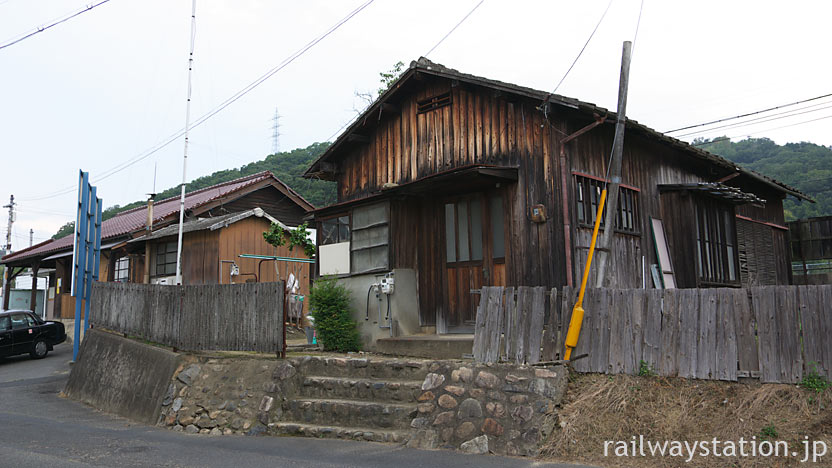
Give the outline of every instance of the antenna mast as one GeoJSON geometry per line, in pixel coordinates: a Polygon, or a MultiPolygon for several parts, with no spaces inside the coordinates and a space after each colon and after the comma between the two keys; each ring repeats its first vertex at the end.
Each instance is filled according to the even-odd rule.
{"type": "Polygon", "coordinates": [[[176,285],[182,285],[182,244],[185,202],[186,176],[189,136],[191,93],[191,87],[196,23],[195,18],[196,4],[196,0],[192,0],[191,30],[190,43],[190,49],[188,65],[188,78],[185,125],[183,165],[183,177],[181,187],[177,252],[176,275],[176,285]]]}

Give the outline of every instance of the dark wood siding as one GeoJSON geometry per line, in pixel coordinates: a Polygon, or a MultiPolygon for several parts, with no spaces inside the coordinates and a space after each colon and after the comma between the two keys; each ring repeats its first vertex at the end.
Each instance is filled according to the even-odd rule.
{"type": "MultiPolygon", "coordinates": [[[[384,108],[364,117],[354,133],[362,137],[342,147],[334,161],[339,203],[355,202],[381,192],[383,184],[406,184],[446,171],[472,165],[491,165],[517,167],[517,182],[500,184],[504,193],[507,248],[503,277],[506,284],[550,287],[566,285],[566,269],[559,148],[563,138],[593,122],[586,114],[559,106],[544,116],[536,101],[473,85],[432,77],[411,81],[391,102],[397,109],[384,108]],[[450,93],[451,105],[418,114],[417,102],[445,93],[450,93]],[[542,204],[547,220],[542,223],[531,222],[530,207],[542,204]]],[[[615,254],[612,287],[627,288],[641,287],[645,279],[642,257],[646,267],[648,288],[651,284],[649,265],[657,263],[649,218],[664,218],[678,283],[683,287],[696,287],[695,242],[680,222],[684,214],[681,207],[691,204],[683,195],[662,197],[658,185],[714,181],[726,176],[727,169],[706,164],[680,149],[661,143],[635,130],[626,135],[622,174],[623,183],[638,191],[638,233],[614,235],[612,250],[615,254]]],[[[418,270],[423,323],[432,323],[437,310],[447,304],[447,288],[451,287],[443,266],[442,222],[439,202],[421,199],[412,207],[409,200],[398,202],[392,216],[391,253],[394,267],[412,267],[418,270]]],[[[615,130],[612,119],[565,145],[567,196],[569,209],[573,284],[579,284],[592,230],[578,225],[575,212],[575,173],[604,177],[615,130]]],[[[782,222],[782,202],[774,192],[763,214],[753,213],[769,222],[782,222]]],[[[787,271],[787,261],[779,256],[777,270],[787,271]]],[[[760,184],[751,187],[757,192],[769,195],[760,184]]],[[[739,177],[732,184],[753,184],[739,177]]]]}
{"type": "Polygon", "coordinates": [[[303,218],[306,214],[305,210],[299,206],[272,186],[268,186],[211,209],[210,213],[215,216],[231,213],[245,211],[256,207],[260,207],[267,213],[289,226],[296,226],[303,223],[303,218]]]}

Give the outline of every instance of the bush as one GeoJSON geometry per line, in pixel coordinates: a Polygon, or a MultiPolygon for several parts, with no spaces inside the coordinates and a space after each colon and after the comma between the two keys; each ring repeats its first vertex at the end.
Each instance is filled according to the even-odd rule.
{"type": "Polygon", "coordinates": [[[310,315],[314,318],[317,335],[322,342],[325,350],[341,352],[359,351],[361,343],[356,323],[350,315],[350,293],[344,286],[339,284],[333,279],[319,279],[315,283],[310,293],[310,315]]]}

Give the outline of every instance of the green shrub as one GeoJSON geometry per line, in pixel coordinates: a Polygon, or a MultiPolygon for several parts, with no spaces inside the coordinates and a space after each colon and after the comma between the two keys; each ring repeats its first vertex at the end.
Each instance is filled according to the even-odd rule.
{"type": "Polygon", "coordinates": [[[356,323],[350,315],[350,292],[342,285],[338,284],[335,279],[317,279],[310,293],[310,315],[314,318],[317,335],[322,342],[325,351],[347,352],[360,350],[361,343],[356,323]]]}
{"type": "Polygon", "coordinates": [[[656,375],[655,371],[651,367],[645,360],[641,360],[639,364],[639,370],[638,375],[644,377],[651,377],[656,375]]]}
{"type": "Polygon", "coordinates": [[[832,387],[832,383],[825,376],[818,373],[817,364],[816,362],[810,362],[808,366],[812,368],[803,378],[799,385],[800,386],[808,390],[812,390],[818,393],[823,393],[828,388],[832,387]]]}

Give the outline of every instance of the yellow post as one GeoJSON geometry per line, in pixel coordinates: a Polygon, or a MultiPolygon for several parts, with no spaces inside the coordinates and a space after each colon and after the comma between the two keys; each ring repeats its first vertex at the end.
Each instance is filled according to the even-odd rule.
{"type": "Polygon", "coordinates": [[[596,241],[603,213],[607,192],[606,188],[602,190],[595,221],[591,242],[583,275],[577,301],[574,305],[565,343],[565,349],[564,360],[569,361],[571,356],[572,351],[577,345],[584,314],[582,303],[585,293],[586,285],[595,248],[596,241]]]}

